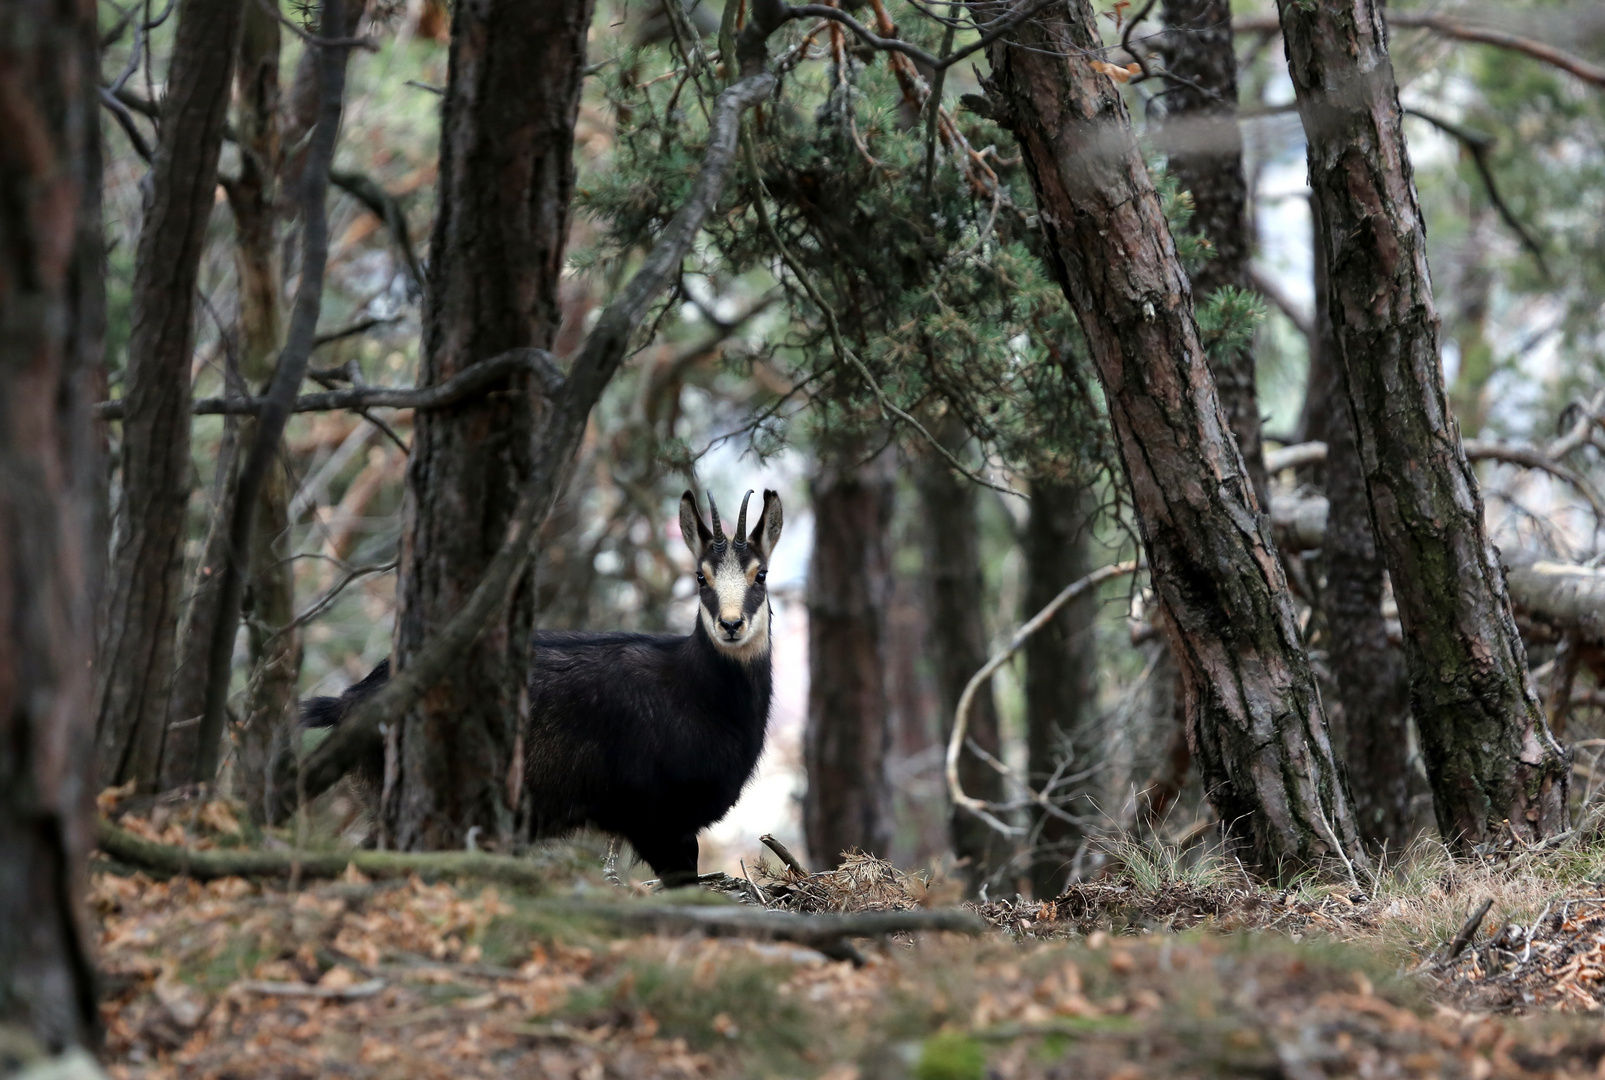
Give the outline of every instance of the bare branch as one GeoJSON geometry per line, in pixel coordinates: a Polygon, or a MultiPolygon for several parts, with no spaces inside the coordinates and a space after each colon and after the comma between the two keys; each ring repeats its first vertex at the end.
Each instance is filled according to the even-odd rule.
{"type": "MultiPolygon", "coordinates": [[[[380,407],[422,410],[440,409],[456,404],[485,390],[512,375],[527,373],[535,376],[538,391],[549,398],[560,393],[565,380],[548,352],[538,349],[521,347],[470,367],[436,386],[408,388],[362,387],[297,396],[289,412],[297,413],[380,407]]],[[[255,415],[261,413],[269,400],[265,397],[216,397],[194,400],[192,410],[193,415],[255,415]]],[[[95,404],[95,416],[105,420],[122,420],[126,410],[125,402],[119,399],[95,404]]]]}
{"type": "MultiPolygon", "coordinates": [[[[946,751],[945,776],[950,797],[955,806],[964,808],[1004,835],[1017,835],[1023,831],[996,818],[985,801],[968,796],[963,790],[959,774],[960,751],[965,747],[969,711],[977,692],[1024,644],[1031,636],[1053,619],[1060,609],[1073,600],[1108,581],[1137,572],[1143,565],[1142,560],[1130,560],[1100,568],[1068,585],[1045,607],[1015,631],[1007,646],[992,656],[968,682],[958,702],[946,751]]],[[[1051,805],[1043,795],[1026,785],[1035,802],[1046,807],[1051,805]]]]}
{"type": "MultiPolygon", "coordinates": [[[[1513,51],[1559,68],[1595,86],[1605,87],[1605,68],[1539,41],[1492,28],[1479,26],[1446,15],[1416,12],[1405,12],[1389,9],[1386,13],[1387,24],[1392,28],[1425,29],[1456,40],[1488,45],[1513,51]]],[[[1233,19],[1233,31],[1238,33],[1280,34],[1280,27],[1277,15],[1233,19]]]]}
{"type": "MultiPolygon", "coordinates": [[[[1250,267],[1250,278],[1254,289],[1289,319],[1304,338],[1313,345],[1315,338],[1315,331],[1313,319],[1310,313],[1303,311],[1276,282],[1256,268],[1250,267]]],[[[1270,471],[1269,460],[1267,454],[1267,470],[1270,471]]]]}
{"type": "MultiPolygon", "coordinates": [[[[317,59],[319,95],[317,121],[311,136],[302,183],[302,273],[285,342],[261,409],[254,439],[239,474],[224,560],[219,570],[220,609],[209,652],[205,706],[202,716],[195,780],[205,782],[214,778],[221,742],[230,671],[244,585],[244,573],[257,495],[277,453],[312,351],[321,302],[328,252],[327,192],[344,104],[348,48],[325,47],[317,59]]],[[[321,0],[321,27],[331,40],[342,24],[344,0],[321,0]]]]}
{"type": "Polygon", "coordinates": [[[1493,137],[1481,132],[1477,132],[1417,108],[1404,108],[1405,113],[1425,121],[1459,141],[1468,151],[1491,202],[1502,219],[1533,257],[1543,275],[1548,278],[1550,274],[1540,243],[1529,231],[1505,201],[1498,187],[1487,157],[1496,143],[1493,137]]]}

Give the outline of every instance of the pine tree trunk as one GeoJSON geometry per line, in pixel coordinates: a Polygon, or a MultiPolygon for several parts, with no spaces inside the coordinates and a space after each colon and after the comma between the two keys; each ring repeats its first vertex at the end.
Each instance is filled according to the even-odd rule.
{"type": "Polygon", "coordinates": [[[96,6],[82,3],[0,5],[0,215],[0,483],[0,1040],[13,1063],[98,1041],[99,1019],[90,954],[93,940],[82,906],[94,819],[93,646],[94,592],[103,575],[105,539],[95,504],[103,496],[104,454],[89,408],[103,391],[104,299],[96,6]]]}
{"type": "Polygon", "coordinates": [[[108,784],[135,780],[144,792],[157,787],[174,663],[174,639],[190,478],[191,369],[198,274],[211,212],[243,0],[181,0],[147,205],[135,260],[122,444],[123,492],[100,655],[96,729],[101,779],[108,784]]]}
{"type": "MultiPolygon", "coordinates": [[[[983,614],[984,591],[976,511],[976,487],[970,480],[956,476],[945,462],[927,451],[916,464],[915,476],[923,517],[924,574],[928,596],[927,654],[936,686],[943,745],[947,742],[957,704],[970,678],[985,664],[988,654],[983,614]]],[[[1010,855],[1008,840],[971,813],[952,807],[949,817],[950,840],[954,854],[967,862],[965,872],[972,894],[1006,868],[1010,855]]],[[[967,795],[1000,802],[1005,794],[1001,774],[967,748],[959,758],[959,778],[967,795]]],[[[998,714],[990,691],[977,695],[968,722],[969,738],[996,758],[1001,752],[998,714]]],[[[936,433],[954,453],[961,452],[969,433],[949,419],[936,433]]]]}
{"type": "Polygon", "coordinates": [[[853,849],[884,855],[890,840],[890,799],[886,766],[890,745],[884,639],[886,610],[891,591],[890,536],[895,490],[890,457],[885,454],[860,465],[861,447],[829,450],[810,484],[816,536],[808,581],[810,685],[804,748],[807,789],[804,805],[805,836],[814,867],[834,868],[841,853],[853,849]]]}
{"type": "MultiPolygon", "coordinates": [[[[1329,507],[1323,550],[1327,581],[1321,598],[1329,639],[1329,663],[1336,686],[1340,754],[1350,776],[1356,817],[1363,836],[1372,849],[1401,853],[1410,839],[1409,699],[1407,674],[1401,652],[1389,643],[1382,607],[1384,569],[1372,526],[1363,471],[1337,369],[1321,365],[1330,375],[1324,388],[1327,398],[1318,435],[1329,447],[1323,471],[1329,507]]],[[[1316,349],[1335,359],[1327,286],[1329,278],[1324,230],[1317,229],[1315,247],[1317,272],[1315,312],[1316,349]]]]}
{"type": "MultiPolygon", "coordinates": [[[[437,217],[432,238],[420,384],[434,384],[513,347],[550,347],[560,322],[558,295],[574,180],[573,143],[592,7],[590,0],[564,0],[532,7],[509,0],[463,0],[455,7],[448,84],[444,100],[437,217]]],[[[502,543],[519,490],[532,471],[537,402],[530,377],[520,376],[493,392],[453,408],[418,415],[407,477],[396,657],[398,670],[459,610],[502,543]]],[[[478,826],[488,839],[508,834],[512,821],[508,779],[519,725],[527,708],[524,691],[534,611],[533,584],[525,574],[510,601],[458,665],[407,714],[401,729],[398,782],[382,816],[391,844],[402,850],[461,847],[469,829],[478,826]]]]}
{"type": "Polygon", "coordinates": [[[1290,69],[1307,136],[1310,178],[1330,252],[1330,313],[1374,525],[1397,599],[1411,684],[1411,702],[1434,791],[1439,828],[1447,841],[1460,847],[1487,840],[1506,818],[1519,836],[1531,840],[1565,827],[1569,776],[1565,753],[1554,740],[1527,682],[1526,662],[1495,551],[1484,535],[1481,495],[1447,404],[1439,360],[1438,323],[1426,260],[1425,233],[1401,126],[1401,111],[1388,54],[1382,8],[1364,0],[1330,4],[1279,3],[1290,69]]]}
{"type": "MultiPolygon", "coordinates": [[[[1199,302],[1224,286],[1253,291],[1249,266],[1254,232],[1247,214],[1247,192],[1242,163],[1242,140],[1237,121],[1237,69],[1229,0],[1167,0],[1162,11],[1167,30],[1161,42],[1166,70],[1190,82],[1167,82],[1164,95],[1165,125],[1159,140],[1167,152],[1167,169],[1194,200],[1193,230],[1208,240],[1214,253],[1191,274],[1192,294],[1199,302]]],[[[1262,510],[1269,507],[1252,347],[1247,345],[1212,359],[1211,366],[1223,410],[1240,448],[1262,510]]]]}
{"type": "Polygon", "coordinates": [[[1352,862],[1365,858],[1330,746],[1320,700],[1265,514],[1261,515],[1242,456],[1232,439],[1198,337],[1189,287],[1115,83],[1089,66],[1099,43],[1086,0],[1071,0],[1064,10],[1030,20],[990,48],[993,105],[1017,134],[1037,197],[1048,262],[1078,318],[1101,379],[1171,644],[1187,688],[1190,739],[1207,790],[1237,857],[1268,874],[1284,874],[1340,853],[1352,862]]]}
{"type": "MultiPolygon", "coordinates": [[[[1097,673],[1093,624],[1098,598],[1090,593],[1071,603],[1026,642],[1024,649],[1028,768],[1031,785],[1040,791],[1055,775],[1072,780],[1065,788],[1049,793],[1066,812],[1076,817],[1095,814],[1095,778],[1084,775],[1104,760],[1095,730],[1097,673]]],[[[1091,533],[1092,494],[1083,487],[1046,481],[1033,482],[1024,550],[1026,570],[1024,612],[1027,617],[1044,608],[1066,585],[1093,570],[1087,548],[1091,533]]],[[[1087,830],[1037,809],[1032,820],[1036,839],[1031,866],[1032,891],[1038,899],[1048,900],[1061,894],[1073,861],[1087,830]]]]}

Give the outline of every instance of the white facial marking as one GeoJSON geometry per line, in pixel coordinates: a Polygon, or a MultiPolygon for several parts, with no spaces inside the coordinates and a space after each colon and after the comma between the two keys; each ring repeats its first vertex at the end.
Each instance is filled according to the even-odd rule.
{"type": "Polygon", "coordinates": [[[704,563],[702,568],[714,593],[718,612],[717,616],[704,604],[699,606],[700,618],[709,637],[722,652],[736,660],[749,661],[767,650],[769,622],[767,602],[749,619],[745,614],[746,596],[751,583],[738,558],[731,557],[721,560],[716,567],[704,563]],[[720,624],[720,620],[742,621],[734,637],[720,624]]]}

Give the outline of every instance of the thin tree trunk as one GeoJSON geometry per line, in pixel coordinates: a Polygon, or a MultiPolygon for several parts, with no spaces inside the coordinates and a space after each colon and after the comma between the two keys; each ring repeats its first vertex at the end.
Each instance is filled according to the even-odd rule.
{"type": "MultiPolygon", "coordinates": [[[[1097,672],[1093,623],[1097,608],[1097,597],[1090,593],[1070,603],[1023,647],[1026,663],[1025,694],[1029,780],[1040,791],[1056,775],[1071,782],[1063,789],[1049,793],[1073,817],[1095,814],[1096,778],[1086,775],[1105,760],[1095,729],[1097,672]]],[[[1026,573],[1024,611],[1040,611],[1069,583],[1090,573],[1091,493],[1082,486],[1042,480],[1033,483],[1024,550],[1026,573]]],[[[1037,809],[1032,822],[1036,839],[1030,870],[1034,896],[1044,900],[1058,896],[1067,882],[1073,858],[1087,830],[1037,809]]]]}
{"type": "MultiPolygon", "coordinates": [[[[1214,253],[1191,274],[1192,293],[1200,302],[1225,285],[1252,292],[1253,284],[1249,270],[1253,233],[1248,217],[1241,134],[1237,122],[1237,69],[1229,0],[1166,0],[1162,11],[1167,30],[1161,42],[1167,70],[1189,82],[1167,82],[1164,94],[1165,122],[1160,141],[1167,153],[1167,169],[1192,196],[1195,212],[1191,227],[1208,240],[1214,253]]],[[[1253,351],[1248,344],[1210,359],[1221,404],[1241,451],[1261,509],[1269,509],[1253,351]]]]}
{"type": "MultiPolygon", "coordinates": [[[[426,303],[421,384],[435,383],[512,348],[551,346],[562,319],[558,295],[574,180],[573,143],[592,7],[590,0],[564,0],[532,7],[509,0],[464,0],[455,7],[448,83],[443,107],[440,180],[426,303]]],[[[461,607],[503,542],[520,492],[535,467],[532,448],[539,425],[533,381],[526,374],[508,379],[505,388],[447,410],[418,415],[407,480],[396,655],[399,671],[461,607]]],[[[524,691],[534,613],[533,583],[522,574],[512,597],[459,663],[408,712],[401,729],[398,782],[382,816],[391,844],[404,850],[461,846],[469,828],[479,827],[488,838],[508,835],[512,822],[506,779],[527,703],[524,691]]]]}
{"type": "MultiPolygon", "coordinates": [[[[916,464],[915,475],[923,518],[924,575],[928,593],[928,654],[935,681],[945,747],[958,702],[970,678],[987,662],[988,653],[983,612],[984,591],[976,511],[976,487],[968,480],[955,476],[946,462],[927,452],[916,464]]],[[[1011,854],[1008,840],[971,813],[952,807],[949,818],[949,834],[954,854],[967,862],[965,872],[972,894],[1007,867],[1011,854]]],[[[990,801],[1001,801],[1005,795],[1002,775],[966,747],[959,760],[959,774],[966,793],[990,801]]],[[[971,741],[996,758],[1001,754],[1000,724],[992,694],[983,692],[973,704],[968,730],[971,741]]],[[[950,417],[936,433],[952,452],[961,452],[969,434],[950,417]]]]}
{"type": "MultiPolygon", "coordinates": [[[[228,192],[237,232],[236,262],[241,292],[240,331],[241,373],[254,392],[265,392],[284,340],[283,302],[277,244],[277,178],[280,166],[279,81],[280,30],[277,21],[258,5],[248,7],[242,41],[239,79],[239,114],[240,173],[228,192]]],[[[282,463],[274,462],[259,488],[248,555],[249,637],[252,668],[238,735],[237,786],[254,820],[265,820],[270,751],[296,698],[301,658],[300,630],[283,630],[294,621],[294,565],[289,559],[291,477],[282,463]]],[[[248,446],[255,438],[255,422],[243,424],[243,441],[248,446]]]]}
{"type": "Polygon", "coordinates": [[[7,1058],[26,1067],[30,1058],[98,1042],[99,1020],[83,899],[86,892],[85,858],[94,838],[93,603],[105,556],[94,500],[101,495],[104,463],[90,410],[104,384],[101,356],[105,326],[95,4],[78,3],[0,5],[0,282],[0,545],[0,1023],[7,1058]]]}
{"type": "Polygon", "coordinates": [[[182,547],[190,482],[190,374],[199,265],[212,206],[241,14],[241,0],[181,0],[152,175],[152,195],[146,210],[135,261],[123,431],[123,498],[100,653],[96,730],[101,779],[108,784],[133,780],[146,792],[157,786],[174,662],[174,629],[182,570],[182,547]]]}
{"type": "Polygon", "coordinates": [[[1393,581],[1411,680],[1411,702],[1433,786],[1439,824],[1446,841],[1461,847],[1485,841],[1508,819],[1518,836],[1534,839],[1565,827],[1569,769],[1528,684],[1525,659],[1495,552],[1482,531],[1483,509],[1478,486],[1447,404],[1439,360],[1438,323],[1426,260],[1425,231],[1413,184],[1380,6],[1361,0],[1307,6],[1283,0],[1279,6],[1291,74],[1307,136],[1310,178],[1330,253],[1329,309],[1377,538],[1393,581]]]}
{"type": "MultiPolygon", "coordinates": [[[[1323,547],[1327,581],[1321,600],[1329,637],[1329,664],[1337,690],[1341,755],[1351,778],[1355,812],[1363,837],[1372,848],[1401,853],[1410,838],[1409,687],[1403,656],[1388,640],[1382,605],[1384,571],[1373,530],[1362,467],[1337,369],[1326,365],[1331,375],[1320,434],[1329,446],[1323,471],[1330,509],[1323,547]]],[[[1318,268],[1315,306],[1316,350],[1328,356],[1335,356],[1327,288],[1329,280],[1325,232],[1317,226],[1314,253],[1318,268]]]]}
{"type": "Polygon", "coordinates": [[[830,449],[812,480],[811,497],[815,518],[815,541],[808,581],[810,686],[804,748],[807,788],[804,806],[805,837],[815,867],[834,867],[841,853],[853,849],[884,855],[890,840],[890,800],[886,770],[890,741],[884,648],[885,614],[891,591],[890,540],[895,484],[888,454],[861,464],[853,448],[830,449]]]}
{"type": "Polygon", "coordinates": [[[1086,0],[1071,0],[1066,8],[1030,20],[991,47],[990,93],[1021,145],[1040,209],[1047,260],[1080,322],[1101,379],[1170,641],[1187,688],[1190,738],[1206,789],[1235,853],[1247,864],[1276,875],[1340,854],[1352,863],[1365,858],[1329,743],[1315,681],[1299,634],[1283,571],[1242,458],[1228,429],[1200,342],[1188,286],[1116,85],[1090,66],[1099,43],[1086,0]]]}

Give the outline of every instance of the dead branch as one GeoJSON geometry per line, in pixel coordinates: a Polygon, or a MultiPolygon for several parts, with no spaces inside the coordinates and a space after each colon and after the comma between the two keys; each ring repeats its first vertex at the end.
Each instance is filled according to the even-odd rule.
{"type": "MultiPolygon", "coordinates": [[[[1137,572],[1143,565],[1141,560],[1132,560],[1100,568],[1068,585],[1040,611],[1015,631],[1007,646],[991,657],[966,685],[957,705],[946,752],[945,767],[946,783],[952,803],[967,810],[1004,835],[1014,836],[1023,831],[993,816],[991,803],[968,796],[963,790],[958,769],[961,752],[966,742],[969,712],[976,694],[1031,636],[1044,626],[1069,602],[1108,581],[1137,572]]],[[[1047,810],[1059,811],[1043,794],[1024,784],[1033,801],[1047,810]]]]}
{"type": "MultiPolygon", "coordinates": [[[[1605,522],[1605,501],[1582,474],[1561,462],[1553,451],[1559,447],[1563,455],[1586,441],[1588,428],[1596,421],[1590,413],[1577,422],[1584,434],[1574,439],[1570,433],[1547,448],[1474,439],[1463,440],[1463,446],[1467,459],[1473,461],[1488,460],[1538,469],[1566,482],[1582,496],[1599,519],[1605,522]]],[[[1267,471],[1272,473],[1288,468],[1324,463],[1327,455],[1327,444],[1320,442],[1299,443],[1266,454],[1267,471]]],[[[1320,546],[1317,539],[1304,547],[1297,550],[1320,546]]]]}
{"type": "MultiPolygon", "coordinates": [[[[1605,569],[1545,560],[1532,552],[1502,553],[1508,591],[1517,616],[1530,628],[1555,637],[1574,632],[1584,644],[1605,647],[1605,569]]],[[[1326,498],[1318,495],[1280,496],[1272,499],[1272,529],[1277,545],[1285,554],[1319,549],[1324,538],[1328,506],[1326,498]]]]}
{"type": "Polygon", "coordinates": [[[588,904],[575,913],[598,917],[625,926],[659,934],[682,934],[699,931],[710,937],[738,937],[786,941],[814,948],[829,958],[850,960],[857,966],[864,962],[849,939],[883,937],[895,934],[937,931],[978,935],[986,929],[986,922],[973,913],[954,909],[807,915],[742,906],[638,905],[599,906],[588,904]]]}
{"type": "MultiPolygon", "coordinates": [[[[1595,86],[1605,87],[1605,68],[1542,42],[1489,27],[1480,26],[1441,14],[1389,10],[1385,13],[1389,27],[1428,30],[1455,40],[1488,45],[1513,51],[1561,69],[1595,86]]],[[[1235,18],[1232,25],[1235,33],[1277,34],[1281,31],[1276,15],[1235,18]]]]}
{"type": "MultiPolygon", "coordinates": [[[[297,413],[380,407],[421,410],[443,409],[482,392],[515,374],[533,374],[538,391],[549,398],[559,394],[565,380],[550,354],[541,349],[519,348],[467,368],[442,383],[432,386],[407,388],[361,387],[297,396],[290,411],[297,413]]],[[[191,412],[195,415],[256,415],[266,406],[266,397],[216,397],[194,400],[191,412]]],[[[107,420],[123,420],[127,404],[121,399],[96,403],[95,416],[107,420]]]]}
{"type": "MultiPolygon", "coordinates": [[[[1312,314],[1302,310],[1282,288],[1271,278],[1257,269],[1251,267],[1250,276],[1254,289],[1282,313],[1308,342],[1314,343],[1316,333],[1312,314]]],[[[1271,469],[1267,459],[1267,471],[1276,471],[1271,469]]]]}
{"type": "Polygon", "coordinates": [[[1417,108],[1404,108],[1405,113],[1423,120],[1459,141],[1470,154],[1486,192],[1497,213],[1532,256],[1544,277],[1548,280],[1550,272],[1540,243],[1505,200],[1498,186],[1488,158],[1497,141],[1492,136],[1479,132],[1417,108]]]}
{"type": "Polygon", "coordinates": [[[800,875],[807,876],[809,872],[797,857],[782,843],[771,834],[765,834],[760,837],[760,842],[770,849],[782,862],[787,868],[800,875]]]}
{"type": "Polygon", "coordinates": [[[1447,964],[1455,959],[1471,941],[1493,903],[1493,899],[1490,897],[1471,913],[1449,944],[1441,963],[1447,964]]]}
{"type": "Polygon", "coordinates": [[[321,0],[320,28],[326,41],[317,58],[318,118],[310,137],[302,183],[301,275],[284,344],[259,414],[255,434],[237,478],[227,542],[217,579],[220,602],[206,669],[206,690],[199,734],[195,781],[209,781],[216,772],[221,745],[235,639],[243,596],[247,554],[258,493],[277,454],[311,356],[321,307],[329,244],[326,198],[344,105],[349,48],[334,44],[343,24],[344,0],[321,0]]]}
{"type": "Polygon", "coordinates": [[[233,984],[231,988],[245,992],[268,996],[314,998],[328,1000],[352,1000],[375,996],[387,986],[385,980],[376,978],[344,987],[334,987],[303,983],[248,980],[233,984]]]}
{"type": "Polygon", "coordinates": [[[351,866],[373,878],[403,878],[411,876],[466,878],[540,890],[548,881],[547,871],[533,860],[480,852],[405,853],[361,850],[328,852],[237,849],[199,850],[149,841],[102,819],[97,822],[97,845],[111,859],[136,868],[204,880],[232,877],[288,879],[297,867],[302,878],[338,878],[351,866]]]}

